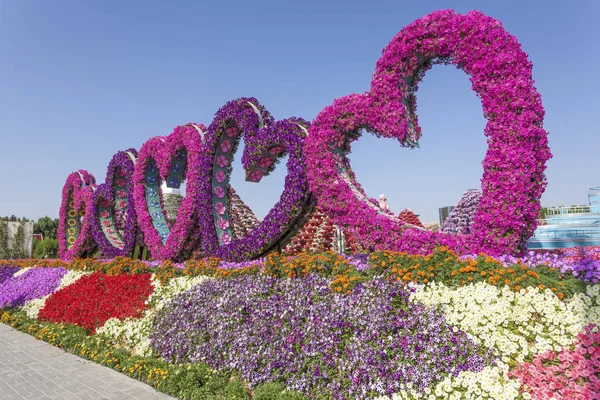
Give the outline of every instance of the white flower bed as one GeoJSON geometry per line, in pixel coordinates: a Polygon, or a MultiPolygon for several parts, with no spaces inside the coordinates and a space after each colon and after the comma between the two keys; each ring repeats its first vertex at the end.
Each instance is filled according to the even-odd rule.
{"type": "Polygon", "coordinates": [[[146,302],[148,307],[141,318],[128,318],[122,321],[115,318],[109,319],[101,328],[97,329],[96,334],[107,337],[116,345],[121,346],[133,351],[140,356],[150,356],[152,353],[151,343],[149,338],[152,328],[153,319],[157,311],[161,309],[174,297],[178,294],[188,290],[195,285],[209,278],[205,276],[193,277],[179,277],[169,280],[165,285],[161,285],[153,276],[152,283],[155,289],[146,302]]]}

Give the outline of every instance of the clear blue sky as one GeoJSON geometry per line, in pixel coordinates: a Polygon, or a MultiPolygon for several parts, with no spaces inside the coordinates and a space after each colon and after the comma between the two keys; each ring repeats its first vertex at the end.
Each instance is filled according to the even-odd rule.
{"type": "MultiPolygon", "coordinates": [[[[103,182],[109,160],[116,151],[130,147],[139,148],[149,137],[168,134],[174,126],[192,121],[210,124],[213,115],[226,101],[242,96],[256,96],[278,119],[296,115],[311,120],[336,97],[367,91],[380,52],[402,27],[434,10],[452,8],[462,13],[476,8],[501,21],[509,32],[516,36],[534,64],[533,74],[546,111],[545,127],[550,133],[550,145],[554,156],[547,165],[548,185],[542,205],[586,204],[588,187],[600,185],[600,138],[597,119],[600,114],[599,74],[600,2],[588,1],[303,1],[56,1],[0,0],[0,214],[37,218],[44,215],[57,217],[62,185],[69,172],[85,168],[103,182]]],[[[351,160],[359,180],[372,198],[385,193],[394,212],[410,206],[425,222],[437,220],[438,207],[456,204],[464,190],[479,186],[486,147],[480,102],[471,90],[467,75],[453,67],[437,66],[428,73],[417,94],[419,115],[423,131],[420,150],[403,150],[392,141],[366,136],[354,144],[351,160]]],[[[244,182],[238,153],[231,183],[261,218],[279,198],[285,174],[283,166],[259,185],[244,182]]]]}

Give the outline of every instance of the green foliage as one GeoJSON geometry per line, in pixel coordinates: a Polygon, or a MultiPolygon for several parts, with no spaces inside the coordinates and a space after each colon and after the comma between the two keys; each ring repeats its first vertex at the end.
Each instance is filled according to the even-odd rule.
{"type": "Polygon", "coordinates": [[[52,219],[47,216],[45,216],[38,219],[38,221],[34,224],[34,228],[33,233],[36,234],[42,234],[44,239],[48,238],[57,239],[58,219],[52,219]]]}
{"type": "Polygon", "coordinates": [[[58,243],[57,239],[51,238],[46,238],[41,241],[37,242],[34,249],[34,258],[56,258],[58,255],[58,243]]]}

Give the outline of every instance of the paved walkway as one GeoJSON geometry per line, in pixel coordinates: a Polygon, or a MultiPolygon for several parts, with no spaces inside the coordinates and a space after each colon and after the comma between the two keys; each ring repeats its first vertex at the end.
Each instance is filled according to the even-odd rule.
{"type": "Polygon", "coordinates": [[[7,325],[0,323],[0,400],[23,399],[63,399],[67,400],[82,399],[112,399],[117,400],[132,399],[147,400],[172,399],[174,398],[158,392],[149,386],[106,367],[90,362],[16,330],[7,325]]]}

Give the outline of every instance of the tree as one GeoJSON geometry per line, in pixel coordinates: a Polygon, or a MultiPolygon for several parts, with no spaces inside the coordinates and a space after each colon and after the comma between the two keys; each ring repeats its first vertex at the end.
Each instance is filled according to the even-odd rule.
{"type": "Polygon", "coordinates": [[[42,234],[44,239],[49,238],[57,239],[58,219],[52,219],[47,216],[45,216],[38,219],[38,221],[34,225],[34,231],[33,229],[34,234],[42,234]]]}
{"type": "Polygon", "coordinates": [[[53,238],[45,238],[37,243],[34,253],[34,258],[56,258],[58,254],[58,243],[57,239],[53,238]]]}

